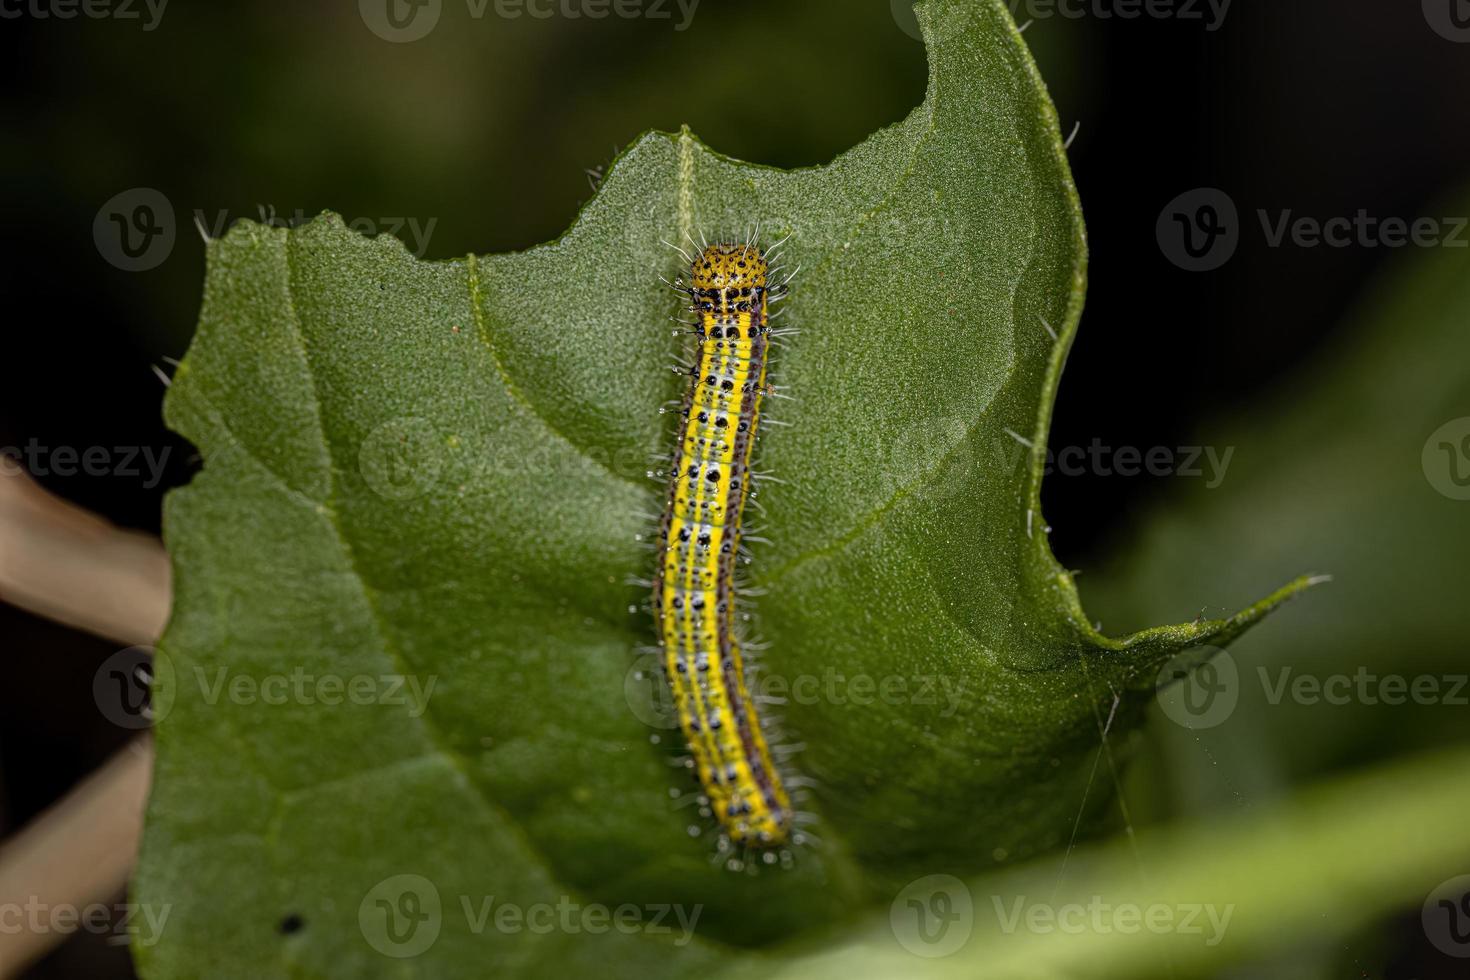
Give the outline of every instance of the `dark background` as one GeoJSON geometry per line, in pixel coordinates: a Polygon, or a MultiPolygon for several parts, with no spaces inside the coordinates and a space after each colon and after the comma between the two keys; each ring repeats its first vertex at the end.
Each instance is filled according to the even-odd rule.
{"type": "MultiPolygon", "coordinates": [[[[426,258],[519,249],[559,235],[591,192],[587,176],[645,129],[689,125],[715,150],[784,168],[825,162],[922,100],[924,52],[886,0],[702,0],[687,32],[665,19],[605,20],[469,18],[463,0],[446,0],[442,22],[426,40],[390,45],[369,32],[353,0],[285,4],[173,1],[151,32],[139,20],[0,19],[0,169],[5,249],[0,445],[172,447],[166,479],[37,476],[44,487],[126,526],[157,531],[162,493],[187,480],[197,460],[161,423],[162,385],[149,366],[183,354],[197,314],[204,256],[191,219],[254,218],[265,205],[284,218],[331,208],[347,218],[434,220],[426,258]],[[136,186],[159,189],[174,208],[175,246],[159,266],[134,273],[110,265],[93,239],[94,220],[107,200],[136,186]],[[734,79],[753,69],[770,95],[758,116],[734,108],[734,79]]],[[[1359,0],[1233,3],[1218,31],[1197,20],[1039,18],[1026,30],[1066,130],[1081,123],[1070,153],[1088,222],[1092,253],[1088,306],[1057,405],[1052,445],[1184,446],[1205,419],[1236,411],[1328,349],[1366,279],[1394,256],[1391,248],[1267,247],[1255,209],[1316,217],[1441,215],[1436,203],[1470,177],[1470,131],[1462,105],[1470,86],[1470,48],[1436,34],[1418,3],[1359,0]],[[1154,224],[1168,201],[1202,185],[1224,189],[1241,210],[1240,251],[1220,270],[1198,273],[1177,269],[1159,249],[1154,224]]],[[[127,740],[92,704],[91,675],[113,646],[0,605],[7,682],[0,686],[0,832],[11,833],[127,740]]],[[[1169,477],[1092,475],[1052,477],[1043,492],[1057,556],[1072,567],[1090,568],[1172,487],[1169,477]]],[[[36,977],[130,976],[125,950],[83,935],[33,970],[36,977]]],[[[1406,951],[1402,976],[1425,975],[1406,951]]]]}

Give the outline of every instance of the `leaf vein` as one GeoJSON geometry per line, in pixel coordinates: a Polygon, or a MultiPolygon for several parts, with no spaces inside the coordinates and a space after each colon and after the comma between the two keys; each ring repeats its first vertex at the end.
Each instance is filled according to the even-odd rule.
{"type": "Polygon", "coordinates": [[[607,462],[588,452],[560,429],[541,411],[520,388],[505,366],[484,315],[480,297],[480,288],[477,256],[472,253],[466,259],[468,293],[477,335],[488,354],[504,389],[513,401],[523,409],[549,433],[570,448],[575,455],[618,480],[646,491],[647,487],[641,481],[613,469],[607,462]]]}

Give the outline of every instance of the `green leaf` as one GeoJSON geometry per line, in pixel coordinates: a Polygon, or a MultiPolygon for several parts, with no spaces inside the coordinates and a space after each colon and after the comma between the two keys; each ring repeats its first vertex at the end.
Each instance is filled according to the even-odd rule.
{"type": "Polygon", "coordinates": [[[929,870],[962,874],[1064,844],[1107,797],[1085,793],[1105,713],[1118,732],[1135,723],[1161,662],[1194,643],[1225,644],[1301,583],[1234,617],[1105,639],[1084,618],[1069,574],[1052,559],[1037,499],[1051,400],[1082,306],[1085,236],[1054,113],[1020,37],[1000,0],[932,0],[920,8],[931,64],[930,92],[915,113],[826,166],[786,173],[720,158],[686,132],[636,141],[564,239],[523,253],[426,264],[389,239],[364,240],[330,214],[294,232],[243,223],[211,246],[201,325],[167,400],[169,422],[202,449],[205,470],[167,504],[167,535],[177,572],[176,609],[159,657],[178,690],[159,728],[159,760],[138,887],[140,901],[170,904],[172,929],[137,953],[148,975],[458,976],[589,969],[619,975],[700,973],[738,947],[821,931],[929,870]],[[653,565],[641,543],[661,497],[647,458],[672,443],[657,407],[679,393],[668,319],[679,302],[656,278],[678,267],[660,239],[743,234],[757,221],[801,265],[788,316],[803,332],[774,358],[774,379],[789,391],[758,460],[785,481],[763,491],[765,547],[751,573],[766,678],[789,685],[783,730],[804,746],[791,767],[815,784],[805,801],[817,839],[782,865],[736,874],[721,865],[677,756],[677,734],[641,720],[637,650],[653,633],[635,578],[653,565]],[[693,931],[497,928],[493,909],[545,906],[673,906],[698,920],[693,931]],[[321,678],[408,676],[425,695],[413,703],[321,703],[321,678]],[[422,929],[399,945],[389,931],[421,913],[422,929]]]}

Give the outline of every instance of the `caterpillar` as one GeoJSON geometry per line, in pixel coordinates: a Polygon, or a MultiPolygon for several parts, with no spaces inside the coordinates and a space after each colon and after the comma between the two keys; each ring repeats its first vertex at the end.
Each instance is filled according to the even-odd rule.
{"type": "Polygon", "coordinates": [[[785,295],[790,277],[777,285],[762,249],[750,243],[708,245],[690,257],[689,281],[671,284],[689,297],[696,351],[684,399],[656,550],[661,564],[653,578],[653,603],[662,662],[682,731],[711,811],[732,844],[776,848],[792,839],[794,813],[789,795],[777,768],[748,685],[741,641],[736,637],[736,563],[741,551],[743,510],[752,489],[751,459],[763,397],[771,392],[766,380],[771,335],[769,303],[785,295]]]}

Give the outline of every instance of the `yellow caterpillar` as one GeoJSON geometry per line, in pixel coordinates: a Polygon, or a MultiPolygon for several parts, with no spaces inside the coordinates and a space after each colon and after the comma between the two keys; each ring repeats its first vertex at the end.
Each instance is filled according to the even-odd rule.
{"type": "Polygon", "coordinates": [[[763,396],[768,393],[766,374],[770,337],[768,301],[782,296],[786,284],[772,286],[767,260],[759,248],[748,243],[709,245],[692,258],[688,288],[698,348],[686,396],[657,549],[661,564],[653,583],[653,605],[664,666],[683,733],[712,811],[732,843],[762,847],[780,846],[792,838],[793,811],[748,688],[742,652],[735,635],[735,569],[741,541],[742,514],[751,483],[750,461],[763,396]]]}

